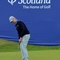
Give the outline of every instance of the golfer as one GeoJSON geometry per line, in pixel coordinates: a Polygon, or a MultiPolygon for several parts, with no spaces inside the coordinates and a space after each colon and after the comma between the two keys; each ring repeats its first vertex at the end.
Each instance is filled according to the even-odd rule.
{"type": "Polygon", "coordinates": [[[13,16],[10,16],[9,19],[10,22],[14,24],[15,24],[16,29],[18,33],[20,45],[21,52],[22,54],[22,60],[29,60],[28,57],[28,53],[26,48],[29,40],[30,38],[30,33],[27,28],[25,24],[23,23],[25,22],[19,21],[13,16]]]}

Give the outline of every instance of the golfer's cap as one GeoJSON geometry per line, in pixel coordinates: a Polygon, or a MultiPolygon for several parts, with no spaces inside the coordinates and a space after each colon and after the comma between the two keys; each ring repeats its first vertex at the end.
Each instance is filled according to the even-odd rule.
{"type": "Polygon", "coordinates": [[[12,22],[15,17],[14,16],[10,16],[9,19],[10,22],[12,22]]]}

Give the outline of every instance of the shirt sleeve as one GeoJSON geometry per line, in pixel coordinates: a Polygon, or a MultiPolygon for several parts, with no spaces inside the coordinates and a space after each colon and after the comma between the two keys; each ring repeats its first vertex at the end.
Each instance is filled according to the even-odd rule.
{"type": "Polygon", "coordinates": [[[18,34],[18,38],[20,39],[20,32],[18,31],[17,30],[18,34]]]}
{"type": "Polygon", "coordinates": [[[21,37],[23,37],[25,30],[25,26],[23,22],[20,22],[20,26],[22,30],[21,29],[20,36],[21,37]]]}

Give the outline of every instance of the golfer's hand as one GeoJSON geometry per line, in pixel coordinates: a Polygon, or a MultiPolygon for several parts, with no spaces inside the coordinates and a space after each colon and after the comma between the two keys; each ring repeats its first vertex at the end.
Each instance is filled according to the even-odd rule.
{"type": "Polygon", "coordinates": [[[21,43],[22,42],[22,38],[20,36],[19,42],[21,43]]]}

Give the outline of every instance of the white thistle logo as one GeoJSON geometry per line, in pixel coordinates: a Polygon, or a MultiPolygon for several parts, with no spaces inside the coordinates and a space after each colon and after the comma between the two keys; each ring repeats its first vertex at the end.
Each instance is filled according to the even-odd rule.
{"type": "Polygon", "coordinates": [[[8,0],[8,2],[12,5],[17,1],[15,0],[8,0]]]}

